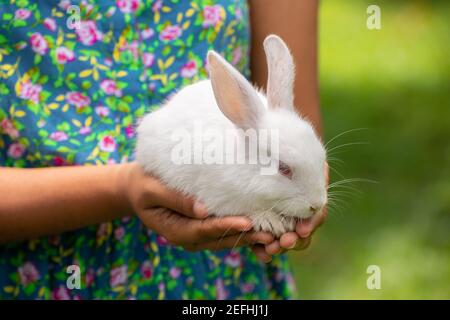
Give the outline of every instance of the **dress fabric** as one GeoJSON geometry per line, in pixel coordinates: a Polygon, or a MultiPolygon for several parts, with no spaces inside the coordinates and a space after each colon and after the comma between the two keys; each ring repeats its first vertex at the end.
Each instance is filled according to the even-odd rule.
{"type": "MultiPolygon", "coordinates": [[[[242,0],[171,0],[63,1],[12,0],[0,2],[0,166],[23,168],[78,165],[103,165],[133,160],[134,126],[141,116],[157,107],[177,89],[207,77],[205,56],[208,49],[214,49],[249,77],[249,24],[247,2],[242,0]]],[[[138,218],[133,217],[113,221],[58,235],[0,246],[0,299],[291,299],[295,290],[286,257],[277,256],[267,265],[259,263],[249,248],[218,251],[188,252],[179,247],[169,245],[165,239],[144,227],[138,218]],[[80,288],[71,288],[66,282],[72,274],[68,266],[78,266],[81,281],[80,288]]]]}

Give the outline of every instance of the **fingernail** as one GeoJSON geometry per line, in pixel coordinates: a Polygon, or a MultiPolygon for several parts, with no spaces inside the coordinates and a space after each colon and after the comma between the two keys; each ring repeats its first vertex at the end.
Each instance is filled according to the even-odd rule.
{"type": "Polygon", "coordinates": [[[302,238],[308,238],[310,236],[310,232],[308,232],[299,236],[302,238]]]}
{"type": "Polygon", "coordinates": [[[206,217],[208,216],[208,212],[206,207],[204,203],[200,201],[196,201],[194,204],[193,209],[196,214],[201,217],[206,217]]]}
{"type": "Polygon", "coordinates": [[[295,241],[292,245],[287,248],[289,249],[293,249],[296,245],[297,241],[295,241]]]}

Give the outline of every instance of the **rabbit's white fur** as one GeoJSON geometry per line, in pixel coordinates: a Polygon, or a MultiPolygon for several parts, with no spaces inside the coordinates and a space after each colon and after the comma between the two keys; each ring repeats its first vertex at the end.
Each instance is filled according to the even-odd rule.
{"type": "MultiPolygon", "coordinates": [[[[193,196],[204,203],[209,211],[217,216],[230,215],[246,215],[252,219],[255,230],[269,231],[278,236],[287,231],[293,231],[297,218],[308,218],[314,213],[311,208],[320,210],[327,202],[325,179],[323,169],[325,158],[325,150],[310,124],[294,113],[293,96],[294,64],[288,48],[279,37],[272,35],[265,40],[264,45],[269,64],[268,102],[264,94],[254,89],[242,75],[215,52],[208,52],[208,61],[211,80],[205,80],[184,88],[172,97],[162,108],[145,116],[139,125],[138,130],[136,153],[137,160],[146,171],[158,177],[169,187],[193,196]],[[192,138],[196,121],[201,121],[201,127],[219,129],[221,133],[227,131],[237,132],[237,128],[274,129],[279,131],[279,158],[292,169],[293,175],[291,179],[279,173],[272,175],[261,175],[260,165],[242,164],[176,164],[171,157],[174,147],[180,142],[173,140],[172,134],[179,130],[186,130],[192,138]]],[[[240,143],[239,135],[234,134],[235,143],[240,143]]],[[[198,144],[197,148],[202,152],[204,146],[198,144]]]]}

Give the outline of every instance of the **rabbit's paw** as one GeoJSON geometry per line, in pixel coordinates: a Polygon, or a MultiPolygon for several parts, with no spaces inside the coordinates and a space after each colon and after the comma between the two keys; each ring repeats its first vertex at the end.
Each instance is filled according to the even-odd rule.
{"type": "Polygon", "coordinates": [[[253,225],[255,231],[263,231],[271,233],[278,238],[283,234],[287,232],[293,231],[295,230],[296,220],[294,217],[288,217],[282,216],[274,212],[269,212],[271,213],[266,213],[258,215],[252,217],[253,225]]]}

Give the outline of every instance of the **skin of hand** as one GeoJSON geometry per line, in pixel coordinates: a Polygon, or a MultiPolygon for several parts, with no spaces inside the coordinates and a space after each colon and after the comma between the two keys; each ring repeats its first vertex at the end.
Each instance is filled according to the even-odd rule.
{"type": "MultiPolygon", "coordinates": [[[[297,223],[295,232],[289,232],[282,235],[279,240],[275,240],[271,243],[267,245],[258,244],[253,246],[252,249],[258,259],[266,263],[271,261],[273,255],[280,254],[292,249],[295,250],[303,250],[308,248],[311,242],[311,238],[316,229],[323,224],[327,216],[327,208],[325,207],[322,211],[308,219],[301,220],[297,223]]],[[[327,161],[324,167],[325,176],[327,184],[329,183],[329,167],[327,161]]]]}
{"type": "Polygon", "coordinates": [[[122,164],[99,166],[72,166],[68,167],[23,169],[17,168],[0,168],[0,244],[30,239],[69,231],[137,214],[146,226],[165,237],[172,243],[192,251],[206,249],[215,250],[259,243],[265,245],[274,241],[272,234],[251,231],[251,221],[244,217],[208,217],[204,206],[187,197],[166,188],[155,178],[146,174],[136,162],[122,164]]]}
{"type": "Polygon", "coordinates": [[[252,227],[251,220],[245,217],[209,217],[204,205],[199,202],[195,202],[194,199],[168,189],[152,176],[145,174],[142,168],[135,163],[129,165],[129,172],[126,181],[127,197],[133,210],[147,227],[161,235],[174,245],[180,246],[189,251],[226,249],[257,244],[266,245],[273,242],[274,238],[270,233],[250,231],[252,227]]]}

